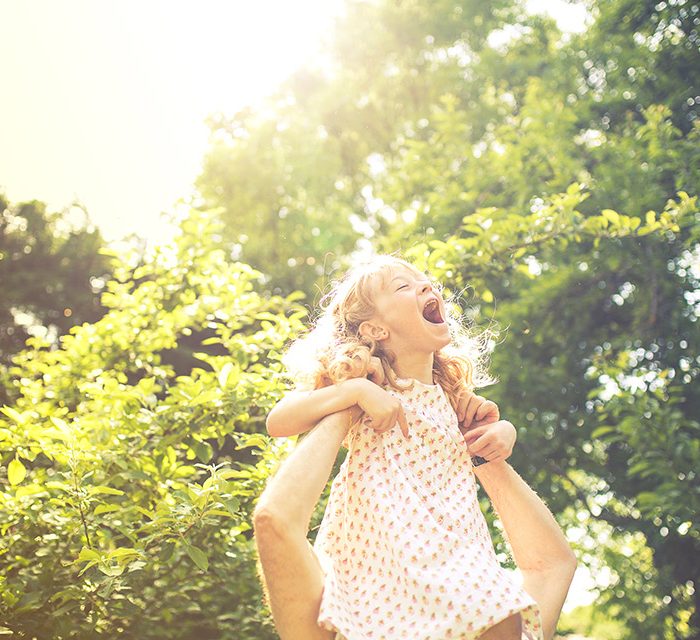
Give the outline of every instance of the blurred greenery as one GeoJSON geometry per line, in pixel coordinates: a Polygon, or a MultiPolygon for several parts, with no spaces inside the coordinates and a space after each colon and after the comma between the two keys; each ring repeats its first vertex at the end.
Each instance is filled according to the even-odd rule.
{"type": "MultiPolygon", "coordinates": [[[[441,279],[474,327],[497,323],[502,335],[492,354],[492,371],[501,382],[483,391],[519,429],[513,463],[553,510],[595,583],[593,603],[563,616],[559,632],[603,639],[700,639],[700,534],[698,530],[700,447],[700,331],[700,216],[697,199],[700,176],[700,3],[588,0],[590,23],[580,34],[561,34],[552,18],[529,14],[520,1],[350,1],[323,62],[295,73],[265,105],[211,118],[212,140],[198,183],[202,203],[183,221],[177,241],[148,255],[101,249],[98,272],[107,274],[97,317],[84,316],[61,338],[30,336],[24,348],[2,344],[5,405],[0,416],[3,471],[0,475],[0,626],[19,637],[275,638],[258,584],[250,530],[250,510],[288,444],[264,436],[264,415],[285,390],[278,355],[300,330],[329,282],[358,252],[402,250],[441,279]]],[[[3,304],[48,325],[67,304],[50,290],[40,293],[3,273],[3,304]]],[[[26,275],[43,275],[85,291],[92,271],[81,258],[77,277],[42,263],[21,262],[26,275]]],[[[15,225],[13,257],[47,233],[42,225],[15,225]]],[[[73,255],[93,255],[97,248],[83,237],[73,255]]],[[[6,222],[19,211],[4,203],[6,222]]],[[[499,553],[508,551],[494,526],[499,553]]],[[[45,255],[62,254],[61,241],[45,255]]]]}
{"type": "MultiPolygon", "coordinates": [[[[47,212],[43,203],[36,201],[12,205],[0,193],[0,281],[3,285],[0,300],[0,375],[5,372],[12,356],[23,348],[27,337],[35,332],[54,338],[65,333],[74,325],[97,320],[105,310],[99,303],[99,294],[110,274],[108,260],[98,252],[104,243],[99,231],[90,223],[88,214],[77,204],[62,212],[47,212]]],[[[0,403],[8,402],[7,385],[0,385],[0,403]]]]}

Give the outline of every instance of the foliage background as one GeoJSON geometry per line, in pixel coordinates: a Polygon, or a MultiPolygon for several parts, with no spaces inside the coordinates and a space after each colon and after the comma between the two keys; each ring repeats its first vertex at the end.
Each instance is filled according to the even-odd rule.
{"type": "MultiPolygon", "coordinates": [[[[286,389],[278,359],[286,343],[308,323],[321,293],[358,252],[400,250],[441,278],[475,328],[495,321],[502,330],[491,361],[500,383],[483,391],[520,430],[513,464],[553,509],[596,584],[593,603],[562,618],[559,631],[595,638],[700,638],[698,514],[700,453],[699,349],[700,277],[698,190],[700,167],[698,2],[588,1],[591,23],[581,34],[561,34],[553,20],[528,13],[519,1],[349,2],[323,67],[300,69],[263,107],[211,118],[212,140],[198,183],[202,203],[183,222],[175,243],[150,251],[114,252],[89,225],[73,227],[38,203],[2,203],[0,223],[0,373],[2,377],[0,507],[0,627],[15,638],[276,638],[260,593],[249,520],[255,500],[289,444],[264,436],[264,415],[286,389]]],[[[500,553],[508,555],[494,523],[500,553]]]]}

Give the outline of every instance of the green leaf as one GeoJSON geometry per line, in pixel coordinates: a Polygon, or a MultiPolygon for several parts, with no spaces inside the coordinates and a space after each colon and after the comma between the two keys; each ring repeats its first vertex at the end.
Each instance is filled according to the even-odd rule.
{"type": "Polygon", "coordinates": [[[111,512],[120,511],[121,507],[117,505],[103,504],[99,504],[94,510],[94,515],[98,515],[111,512]]]}
{"type": "Polygon", "coordinates": [[[185,545],[185,550],[188,555],[192,560],[201,570],[206,571],[208,570],[208,557],[202,550],[195,546],[188,544],[185,545]]]}
{"type": "Polygon", "coordinates": [[[240,502],[237,498],[233,497],[232,498],[226,499],[222,501],[227,510],[234,516],[240,507],[240,502]]]}
{"type": "Polygon", "coordinates": [[[264,450],[268,446],[268,442],[264,436],[260,434],[247,434],[238,439],[238,444],[237,448],[240,449],[250,447],[259,447],[264,450]]]}
{"type": "Polygon", "coordinates": [[[223,509],[210,509],[203,513],[204,516],[213,515],[217,515],[225,517],[232,517],[232,514],[230,512],[222,510],[223,509]]]}
{"type": "Polygon", "coordinates": [[[51,422],[62,431],[69,432],[70,428],[68,424],[62,419],[55,416],[50,416],[51,422]]]}
{"type": "Polygon", "coordinates": [[[107,553],[109,558],[121,558],[141,555],[139,551],[133,548],[119,547],[107,553]]]}
{"type": "Polygon", "coordinates": [[[620,219],[619,215],[616,211],[609,209],[603,209],[601,213],[604,218],[608,220],[615,225],[619,225],[620,219]]]}
{"type": "Polygon", "coordinates": [[[213,449],[208,443],[204,442],[195,442],[192,447],[198,459],[204,462],[208,462],[212,459],[213,455],[213,449]]]}
{"type": "Polygon", "coordinates": [[[636,464],[630,467],[627,471],[627,476],[632,476],[640,473],[648,469],[650,465],[647,461],[643,461],[636,464]]]}
{"type": "Polygon", "coordinates": [[[47,493],[46,488],[38,484],[29,484],[16,488],[16,497],[19,498],[31,495],[35,495],[45,493],[47,493]]]}
{"type": "Polygon", "coordinates": [[[155,519],[156,515],[153,511],[149,511],[137,505],[136,510],[143,514],[151,520],[155,519]]]}
{"type": "Polygon", "coordinates": [[[230,375],[234,369],[234,364],[229,361],[224,364],[218,375],[218,380],[219,384],[222,389],[226,387],[230,375]]]}
{"type": "Polygon", "coordinates": [[[590,434],[593,439],[599,438],[617,430],[614,426],[605,425],[597,428],[590,434]]]}
{"type": "Polygon", "coordinates": [[[22,482],[26,476],[26,469],[22,463],[18,458],[14,458],[8,465],[8,479],[11,485],[16,485],[22,482]]]}
{"type": "Polygon", "coordinates": [[[98,568],[102,573],[108,576],[113,577],[121,575],[125,569],[121,566],[117,565],[110,565],[103,563],[99,563],[98,568]]]}
{"type": "Polygon", "coordinates": [[[100,558],[99,554],[94,550],[90,548],[83,546],[79,554],[78,559],[80,561],[86,561],[99,560],[100,558]]]}
{"type": "Polygon", "coordinates": [[[89,495],[96,495],[100,494],[113,495],[124,495],[126,492],[103,485],[97,485],[89,487],[89,495]]]}
{"type": "Polygon", "coordinates": [[[21,413],[12,408],[8,406],[4,406],[0,408],[0,411],[20,425],[25,424],[27,416],[23,413],[21,413]]]}

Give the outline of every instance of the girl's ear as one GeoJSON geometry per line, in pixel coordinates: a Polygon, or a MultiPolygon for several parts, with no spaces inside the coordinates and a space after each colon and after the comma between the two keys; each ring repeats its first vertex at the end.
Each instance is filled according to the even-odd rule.
{"type": "Polygon", "coordinates": [[[387,330],[382,326],[369,321],[363,321],[358,328],[358,333],[362,336],[366,337],[378,342],[379,341],[387,339],[389,335],[387,330]]]}

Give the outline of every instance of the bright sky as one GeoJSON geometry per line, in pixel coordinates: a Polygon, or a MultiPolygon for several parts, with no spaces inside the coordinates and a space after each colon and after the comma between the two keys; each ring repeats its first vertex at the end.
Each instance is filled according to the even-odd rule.
{"type": "MultiPolygon", "coordinates": [[[[0,83],[3,96],[0,118],[0,190],[13,202],[35,199],[46,201],[52,211],[63,209],[75,200],[81,201],[109,241],[133,232],[155,241],[166,239],[161,211],[173,211],[178,200],[190,194],[209,141],[205,118],[216,111],[230,114],[272,92],[293,70],[318,53],[322,39],[330,34],[333,18],[342,12],[343,0],[199,0],[118,0],[0,0],[0,83]]],[[[526,0],[530,10],[554,13],[564,30],[578,30],[583,22],[581,8],[559,0],[526,0]]]]}
{"type": "Polygon", "coordinates": [[[171,0],[121,0],[114,2],[91,0],[0,0],[0,77],[3,96],[0,121],[0,188],[12,202],[33,199],[45,200],[53,209],[62,209],[78,198],[110,240],[132,231],[154,238],[160,229],[159,212],[172,209],[178,199],[189,194],[208,143],[207,115],[219,111],[230,114],[267,94],[316,51],[323,36],[329,33],[333,16],[340,13],[343,0],[256,0],[207,0],[187,2],[171,0]]]}

